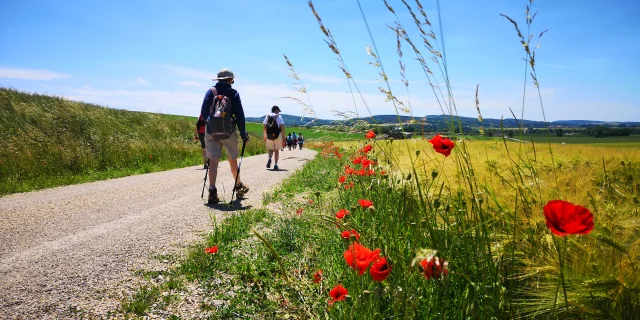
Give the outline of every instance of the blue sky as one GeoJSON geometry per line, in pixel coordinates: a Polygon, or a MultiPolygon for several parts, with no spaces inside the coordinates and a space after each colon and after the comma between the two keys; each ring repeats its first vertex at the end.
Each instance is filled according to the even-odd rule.
{"type": "MultiPolygon", "coordinates": [[[[168,1],[162,0],[112,1],[82,1],[0,0],[0,85],[26,91],[52,94],[117,108],[197,116],[206,90],[214,83],[211,79],[220,68],[231,68],[236,74],[236,89],[240,92],[247,116],[262,116],[276,103],[287,114],[303,115],[303,107],[284,97],[291,96],[306,100],[305,96],[295,90],[282,54],[287,54],[307,89],[316,115],[320,118],[340,118],[335,111],[358,112],[362,116],[369,115],[358,95],[355,106],[348,85],[305,0],[168,1]]],[[[537,70],[547,120],[579,119],[621,121],[640,121],[640,23],[636,16],[640,8],[640,2],[631,0],[610,1],[602,0],[534,1],[533,11],[538,13],[533,25],[532,34],[550,29],[540,40],[534,38],[531,45],[537,45],[537,70]]],[[[511,24],[498,14],[503,13],[515,19],[525,31],[525,0],[442,0],[441,11],[449,75],[459,115],[476,117],[475,86],[479,84],[480,107],[485,118],[511,117],[509,107],[521,117],[524,73],[523,51],[511,24]]],[[[355,0],[315,0],[316,9],[331,32],[372,114],[394,114],[394,107],[379,90],[378,71],[364,49],[372,44],[355,0]]],[[[441,114],[441,110],[421,68],[406,43],[402,43],[410,90],[401,83],[395,33],[388,28],[396,19],[379,0],[360,0],[395,95],[413,110],[414,115],[441,114]]],[[[529,77],[524,115],[526,119],[543,120],[540,104],[529,77]]],[[[415,44],[421,43],[411,18],[400,0],[389,0],[415,44]]],[[[438,38],[440,34],[435,0],[422,0],[438,38]]],[[[439,74],[436,64],[428,60],[435,73],[439,74]]],[[[419,46],[426,58],[431,57],[423,46],[419,46]]],[[[415,8],[415,0],[406,0],[415,8]]]]}

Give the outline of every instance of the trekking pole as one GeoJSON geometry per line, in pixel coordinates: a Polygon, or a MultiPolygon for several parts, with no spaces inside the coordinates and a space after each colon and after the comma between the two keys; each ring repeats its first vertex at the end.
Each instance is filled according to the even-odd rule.
{"type": "Polygon", "coordinates": [[[230,201],[230,205],[233,205],[234,197],[236,189],[236,187],[240,173],[241,166],[245,149],[246,143],[247,143],[244,139],[240,156],[240,162],[238,163],[238,167],[236,177],[234,184],[233,190],[232,192],[232,196],[230,201]]]}
{"type": "Polygon", "coordinates": [[[203,198],[205,188],[208,175],[209,167],[209,165],[207,165],[207,169],[206,167],[205,173],[203,185],[202,191],[201,198],[203,198]]]}

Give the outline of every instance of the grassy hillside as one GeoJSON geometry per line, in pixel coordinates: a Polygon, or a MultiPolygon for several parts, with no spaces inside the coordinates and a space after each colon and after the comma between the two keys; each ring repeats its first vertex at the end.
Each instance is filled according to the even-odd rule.
{"type": "MultiPolygon", "coordinates": [[[[56,186],[170,169],[201,164],[201,148],[193,139],[195,121],[188,117],[178,117],[149,113],[120,110],[89,104],[70,101],[57,97],[27,93],[0,87],[0,195],[33,190],[56,186]]],[[[244,155],[261,153],[264,149],[258,139],[253,139],[244,155]]]]}

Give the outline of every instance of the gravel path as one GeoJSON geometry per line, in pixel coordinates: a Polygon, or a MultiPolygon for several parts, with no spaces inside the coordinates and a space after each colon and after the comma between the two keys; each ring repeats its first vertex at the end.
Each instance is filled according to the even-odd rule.
{"type": "MultiPolygon", "coordinates": [[[[0,199],[0,319],[48,319],[71,318],[69,311],[78,308],[89,314],[99,315],[105,310],[116,307],[120,304],[112,292],[126,279],[132,278],[132,272],[153,263],[152,255],[179,251],[185,244],[198,239],[198,235],[211,227],[211,215],[224,218],[223,206],[209,209],[200,198],[204,173],[200,166],[174,170],[6,196],[0,199]]],[[[269,171],[265,168],[266,154],[244,158],[242,165],[242,180],[251,190],[241,202],[242,208],[262,206],[262,192],[277,185],[315,155],[314,151],[305,149],[281,152],[280,172],[269,171]]],[[[231,195],[232,177],[227,163],[221,161],[218,172],[218,188],[228,201],[231,195]]]]}

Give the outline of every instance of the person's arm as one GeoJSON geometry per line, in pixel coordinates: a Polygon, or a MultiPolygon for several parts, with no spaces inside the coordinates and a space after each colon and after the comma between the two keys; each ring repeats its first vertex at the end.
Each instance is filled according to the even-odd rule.
{"type": "Polygon", "coordinates": [[[283,119],[281,115],[278,115],[279,125],[283,141],[286,141],[286,136],[285,127],[283,119]]]}
{"type": "Polygon", "coordinates": [[[207,90],[207,91],[205,95],[201,109],[200,117],[204,122],[208,118],[209,112],[210,107],[213,101],[213,95],[211,91],[212,90],[207,90]]]}
{"type": "Polygon", "coordinates": [[[236,90],[236,93],[234,99],[235,110],[234,111],[236,122],[237,127],[240,132],[243,139],[248,138],[248,136],[246,132],[246,128],[245,117],[240,97],[238,92],[236,90]]]}
{"type": "Polygon", "coordinates": [[[268,120],[269,116],[270,115],[267,115],[264,120],[263,123],[263,138],[266,143],[267,137],[267,132],[266,134],[268,120]]]}

